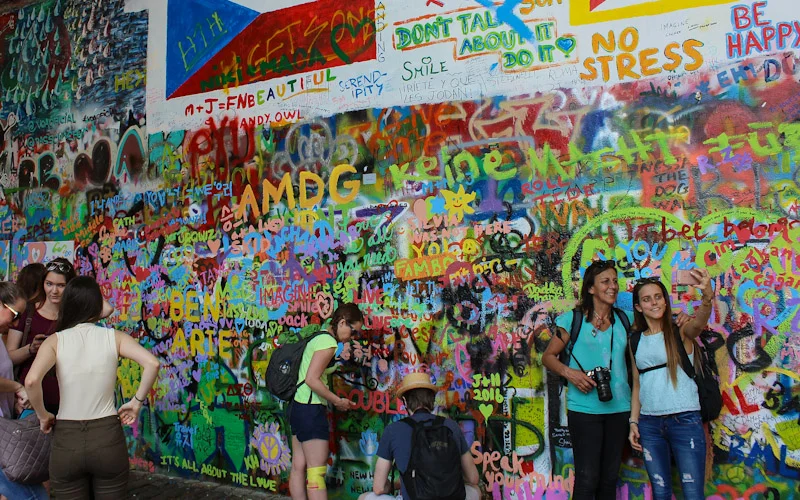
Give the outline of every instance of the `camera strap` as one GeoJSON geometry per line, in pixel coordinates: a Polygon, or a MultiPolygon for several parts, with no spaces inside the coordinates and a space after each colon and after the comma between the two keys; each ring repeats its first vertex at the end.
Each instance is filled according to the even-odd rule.
{"type": "MultiPolygon", "coordinates": [[[[613,353],[614,331],[614,324],[612,321],[611,326],[612,333],[611,336],[611,343],[609,364],[608,369],[610,373],[612,368],[613,362],[613,353]]],[[[574,354],[574,348],[570,352],[571,357],[577,364],[581,371],[585,373],[586,371],[581,364],[574,354]]]]}

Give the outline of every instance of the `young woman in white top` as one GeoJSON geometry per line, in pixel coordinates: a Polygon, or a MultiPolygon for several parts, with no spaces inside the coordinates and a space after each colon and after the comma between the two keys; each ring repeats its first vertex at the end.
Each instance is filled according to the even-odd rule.
{"type": "Polygon", "coordinates": [[[25,383],[30,401],[39,419],[42,431],[47,433],[55,429],[50,461],[51,492],[59,499],[118,499],[127,496],[128,464],[127,446],[120,422],[129,425],[134,423],[156,379],[159,368],[158,360],[129,335],[93,324],[103,315],[103,299],[99,286],[92,277],[76,277],[65,287],[61,301],[55,334],[47,338],[40,347],[25,383]],[[140,384],[132,399],[117,409],[115,405],[115,391],[119,357],[131,359],[143,367],[140,384]],[[43,404],[41,382],[43,377],[55,364],[60,392],[60,405],[57,417],[46,410],[43,404]]]}
{"type": "Polygon", "coordinates": [[[690,272],[699,283],[695,286],[702,291],[702,301],[694,318],[675,330],[668,291],[660,280],[652,278],[639,280],[633,290],[634,318],[634,331],[642,332],[632,364],[633,378],[629,439],[633,448],[643,452],[646,468],[653,490],[653,498],[657,500],[672,499],[671,459],[673,455],[679,469],[684,498],[688,500],[704,499],[706,443],[700,412],[700,402],[696,384],[681,368],[680,343],[691,361],[694,353],[695,340],[707,324],[711,313],[713,293],[708,272],[704,269],[695,269],[690,272]]]}

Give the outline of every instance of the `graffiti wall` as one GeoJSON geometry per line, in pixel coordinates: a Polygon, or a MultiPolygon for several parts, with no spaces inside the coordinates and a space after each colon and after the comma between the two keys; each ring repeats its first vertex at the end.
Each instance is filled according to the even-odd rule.
{"type": "MultiPolygon", "coordinates": [[[[22,265],[64,255],[99,282],[117,310],[109,321],[160,357],[163,367],[147,408],[127,434],[132,467],[286,493],[291,452],[285,407],[266,392],[263,372],[276,346],[323,326],[339,303],[356,302],[366,316],[364,337],[341,348],[333,390],[357,403],[357,411],[333,414],[328,483],[335,498],[351,498],[371,488],[371,470],[383,428],[405,413],[391,389],[409,371],[428,370],[442,389],[436,403],[463,428],[489,498],[570,498],[574,477],[563,390],[540,364],[554,316],[575,306],[581,274],[594,258],[614,258],[619,264],[620,307],[630,308],[633,282],[654,275],[668,283],[676,308],[693,314],[700,295],[674,281],[678,269],[709,268],[716,294],[707,337],[721,371],[724,413],[712,424],[706,493],[710,498],[796,498],[800,488],[800,36],[795,0],[729,2],[722,0],[354,0],[343,2],[196,0],[47,0],[0,17],[0,236],[3,274],[13,276],[22,265]]],[[[625,498],[651,498],[641,459],[626,457],[618,492],[625,498]]],[[[140,376],[136,365],[124,361],[119,368],[119,398],[131,396],[140,376]]]]}

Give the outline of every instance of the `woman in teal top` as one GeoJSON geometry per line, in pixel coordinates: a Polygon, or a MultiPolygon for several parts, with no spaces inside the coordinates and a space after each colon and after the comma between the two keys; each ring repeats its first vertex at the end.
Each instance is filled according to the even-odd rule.
{"type": "Polygon", "coordinates": [[[631,395],[626,366],[627,332],[620,319],[614,316],[613,307],[619,291],[618,277],[614,261],[595,261],[586,269],[581,289],[579,308],[583,321],[577,340],[574,344],[568,365],[561,363],[557,357],[569,343],[573,311],[560,315],[556,320],[556,334],[543,355],[542,362],[549,370],[568,380],[567,405],[568,425],[572,442],[575,471],[573,499],[615,499],[617,481],[623,447],[628,431],[631,395]],[[602,387],[597,391],[599,377],[591,377],[581,368],[608,373],[610,394],[602,387]]]}
{"type": "Polygon", "coordinates": [[[347,411],[355,407],[355,403],[347,399],[336,396],[328,387],[328,375],[333,369],[328,367],[334,357],[339,342],[346,342],[359,333],[363,325],[363,315],[355,304],[349,303],[338,307],[333,315],[328,331],[329,335],[318,335],[307,344],[301,362],[298,382],[302,382],[296,393],[290,409],[290,425],[292,433],[292,467],[290,473],[290,491],[293,499],[325,500],[327,496],[325,477],[327,469],[326,465],[329,453],[329,431],[327,411],[327,403],[332,404],[337,410],[347,411]]]}
{"type": "Polygon", "coordinates": [[[630,349],[632,357],[633,385],[629,439],[633,448],[644,453],[645,465],[652,486],[654,500],[668,500],[673,497],[671,475],[671,457],[675,458],[680,474],[683,493],[686,500],[704,500],[706,449],[706,440],[700,412],[700,401],[696,383],[681,368],[681,345],[692,363],[696,339],[708,322],[712,308],[713,293],[708,272],[704,269],[695,269],[690,272],[696,282],[696,287],[702,291],[702,301],[695,318],[679,327],[672,320],[670,297],[666,287],[657,279],[639,280],[633,290],[635,332],[642,332],[634,354],[630,349]]]}

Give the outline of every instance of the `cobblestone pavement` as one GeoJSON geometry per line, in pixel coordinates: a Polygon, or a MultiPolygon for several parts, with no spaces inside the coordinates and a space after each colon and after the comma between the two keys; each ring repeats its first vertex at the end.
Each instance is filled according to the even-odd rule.
{"type": "Polygon", "coordinates": [[[129,499],[143,500],[152,499],[224,499],[285,500],[289,498],[281,495],[267,493],[252,489],[202,481],[178,478],[161,474],[148,473],[139,471],[131,471],[129,483],[129,499]]]}

